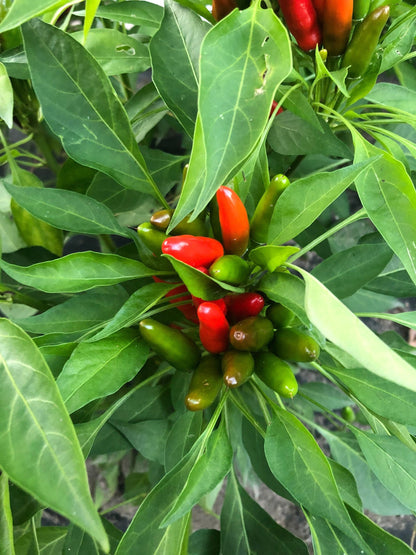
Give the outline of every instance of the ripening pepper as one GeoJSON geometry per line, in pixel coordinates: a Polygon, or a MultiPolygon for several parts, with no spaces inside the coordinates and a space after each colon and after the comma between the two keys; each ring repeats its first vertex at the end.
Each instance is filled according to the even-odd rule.
{"type": "Polygon", "coordinates": [[[294,362],[312,362],[319,356],[320,348],[317,342],[312,337],[297,329],[293,328],[283,328],[276,331],[272,342],[270,348],[276,355],[284,360],[294,362]]]}
{"type": "Polygon", "coordinates": [[[237,6],[236,0],[212,0],[212,14],[215,20],[219,21],[225,17],[234,10],[237,6]]]}
{"type": "Polygon", "coordinates": [[[147,318],[140,321],[139,326],[140,332],[142,337],[154,351],[168,362],[174,367],[180,370],[191,371],[198,365],[201,355],[200,350],[193,340],[191,339],[181,331],[173,328],[151,318],[147,318]]]}
{"type": "Polygon", "coordinates": [[[312,2],[316,11],[318,20],[318,21],[321,25],[324,17],[325,0],[312,0],[312,2]]]}
{"type": "Polygon", "coordinates": [[[390,8],[387,4],[376,9],[366,16],[364,20],[356,28],[343,58],[342,63],[342,67],[349,67],[348,72],[349,77],[353,78],[357,78],[363,75],[368,68],[377,45],[381,34],[390,14],[390,8]]]}
{"type": "Polygon", "coordinates": [[[208,267],[218,258],[224,255],[224,249],[220,242],[215,239],[201,236],[185,235],[179,235],[177,236],[167,237],[162,244],[162,253],[168,254],[181,261],[193,267],[208,267]]]}
{"type": "MultiPolygon", "coordinates": [[[[200,214],[197,218],[192,221],[189,221],[191,216],[189,215],[184,218],[171,232],[172,235],[181,235],[186,234],[198,236],[204,236],[206,233],[205,214],[200,214]]],[[[170,223],[174,210],[172,209],[163,209],[153,213],[150,219],[151,224],[157,229],[161,231],[166,231],[170,223]]]]}
{"type": "Polygon", "coordinates": [[[255,372],[262,381],[269,387],[281,396],[289,398],[293,398],[298,391],[298,386],[296,378],[290,366],[283,360],[282,360],[270,352],[263,352],[256,355],[255,360],[255,372]]]}
{"type": "Polygon", "coordinates": [[[330,56],[337,56],[343,54],[347,45],[352,25],[353,7],[353,0],[325,0],[324,16],[323,21],[323,43],[325,48],[330,56]]]}
{"type": "Polygon", "coordinates": [[[239,285],[246,282],[250,272],[250,268],[248,262],[239,256],[237,255],[224,255],[216,260],[209,268],[209,275],[219,281],[233,285],[239,285]]]}
{"type": "Polygon", "coordinates": [[[234,349],[245,351],[257,352],[263,348],[272,340],[274,332],[272,322],[267,318],[260,316],[256,316],[247,318],[233,325],[230,330],[230,343],[234,349]]]}
{"type": "Polygon", "coordinates": [[[283,328],[288,326],[294,321],[295,315],[292,311],[280,303],[272,303],[268,308],[266,312],[266,317],[271,320],[275,328],[283,328]]]}
{"type": "Polygon", "coordinates": [[[278,199],[284,191],[290,184],[290,182],[288,178],[282,174],[278,174],[272,178],[268,187],[260,199],[258,203],[250,223],[250,235],[253,240],[259,243],[267,243],[269,226],[271,221],[275,205],[278,199]]]}
{"type": "Polygon", "coordinates": [[[201,342],[205,349],[212,353],[220,353],[225,351],[229,344],[229,331],[230,327],[225,315],[220,306],[212,302],[207,301],[200,304],[197,311],[199,322],[199,334],[201,342]]]}
{"type": "Polygon", "coordinates": [[[218,215],[221,234],[221,239],[225,252],[229,254],[243,255],[248,246],[250,230],[248,216],[244,205],[237,193],[228,187],[224,186],[220,186],[216,194],[216,199],[218,207],[218,215]]]}
{"type": "Polygon", "coordinates": [[[214,355],[208,355],[203,357],[200,363],[193,373],[187,394],[185,398],[185,404],[188,410],[193,411],[202,410],[210,406],[215,400],[223,384],[221,368],[221,362],[220,358],[214,355]]]}
{"type": "Polygon", "coordinates": [[[322,36],[316,11],[312,0],[279,0],[279,4],[287,26],[289,30],[295,38],[300,48],[305,51],[315,49],[316,45],[322,43],[322,36]]]}
{"type": "Polygon", "coordinates": [[[227,307],[227,319],[233,324],[250,317],[256,316],[261,312],[264,307],[264,299],[261,294],[254,292],[245,292],[245,293],[225,295],[224,300],[227,307]]]}
{"type": "Polygon", "coordinates": [[[230,350],[223,354],[222,359],[223,382],[230,388],[238,387],[247,381],[251,376],[254,370],[254,359],[251,353],[246,351],[230,350]]]}
{"type": "Polygon", "coordinates": [[[145,245],[150,251],[156,255],[160,255],[162,252],[162,245],[163,241],[167,238],[166,234],[154,228],[150,222],[144,222],[138,226],[137,231],[138,235],[145,245]]]}

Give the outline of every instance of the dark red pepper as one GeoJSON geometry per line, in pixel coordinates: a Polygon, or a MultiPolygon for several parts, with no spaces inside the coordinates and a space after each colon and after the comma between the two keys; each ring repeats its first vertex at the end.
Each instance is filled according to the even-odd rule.
{"type": "Polygon", "coordinates": [[[196,268],[201,266],[208,267],[218,258],[224,254],[224,249],[220,242],[214,239],[208,237],[187,235],[170,236],[162,242],[162,253],[168,254],[185,263],[196,268]]]}
{"type": "MultiPolygon", "coordinates": [[[[171,303],[183,302],[192,300],[192,297],[188,290],[186,286],[182,283],[168,292],[165,296],[170,297],[178,295],[183,293],[185,294],[168,301],[171,303]]],[[[199,322],[196,309],[194,305],[190,303],[174,307],[181,311],[185,318],[194,323],[198,323],[199,322]]],[[[155,282],[164,283],[170,283],[161,279],[156,276],[152,276],[155,282]]]]}
{"type": "Polygon", "coordinates": [[[249,317],[256,316],[261,312],[264,306],[264,298],[258,292],[245,292],[247,293],[235,294],[231,294],[224,297],[225,303],[227,306],[227,317],[231,324],[233,324],[249,317]]]}
{"type": "Polygon", "coordinates": [[[222,242],[226,253],[240,255],[244,254],[247,248],[249,240],[250,226],[249,221],[245,207],[243,203],[235,191],[225,186],[220,186],[216,194],[216,198],[218,206],[219,220],[221,230],[222,242]]]}
{"type": "Polygon", "coordinates": [[[279,4],[287,26],[289,30],[295,38],[300,48],[305,51],[315,49],[316,45],[322,43],[322,34],[320,28],[316,11],[312,0],[279,0],[279,4]]]}
{"type": "Polygon", "coordinates": [[[206,301],[202,303],[198,308],[197,312],[200,324],[199,329],[199,334],[202,344],[206,350],[212,353],[220,353],[226,350],[229,343],[229,332],[230,326],[223,312],[219,306],[213,302],[206,301]]]}

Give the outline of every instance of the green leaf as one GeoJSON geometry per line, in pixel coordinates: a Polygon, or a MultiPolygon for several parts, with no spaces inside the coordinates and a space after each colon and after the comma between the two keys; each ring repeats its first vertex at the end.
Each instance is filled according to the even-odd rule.
{"type": "Polygon", "coordinates": [[[84,460],[74,429],[49,369],[32,340],[19,328],[6,319],[1,319],[0,324],[1,345],[0,350],[0,367],[2,374],[2,383],[0,405],[0,419],[8,424],[0,435],[0,465],[15,483],[35,497],[42,503],[65,516],[85,530],[100,543],[104,551],[108,552],[108,542],[105,532],[90,496],[84,460]]]}
{"type": "Polygon", "coordinates": [[[322,555],[326,554],[337,555],[341,555],[357,553],[361,553],[362,550],[358,550],[357,546],[351,539],[336,528],[327,520],[319,517],[311,513],[304,511],[305,516],[307,519],[311,532],[313,549],[316,554],[322,555]]]}
{"type": "Polygon", "coordinates": [[[13,49],[0,53],[0,62],[2,62],[6,68],[9,76],[10,77],[21,79],[29,79],[30,77],[29,71],[27,63],[26,55],[23,50],[17,49],[13,49]]]}
{"type": "Polygon", "coordinates": [[[258,285],[258,289],[266,294],[269,299],[282,304],[294,312],[299,319],[308,327],[310,323],[305,311],[304,306],[305,287],[302,280],[292,274],[284,272],[278,272],[273,274],[266,274],[261,280],[258,285]]]}
{"type": "Polygon", "coordinates": [[[99,555],[99,551],[98,547],[95,543],[83,530],[78,527],[72,525],[69,526],[62,553],[68,552],[72,555],[99,555]]]}
{"type": "MultiPolygon", "coordinates": [[[[303,394],[330,410],[336,410],[353,404],[349,397],[340,389],[328,383],[318,382],[308,382],[306,383],[300,384],[299,389],[303,394]]],[[[314,406],[314,410],[319,410],[318,407],[314,406]]]]}
{"type": "Polygon", "coordinates": [[[382,154],[382,157],[375,161],[372,166],[359,175],[356,180],[356,187],[362,203],[369,217],[390,247],[399,257],[414,283],[416,282],[416,192],[412,181],[402,164],[390,155],[365,141],[358,133],[354,132],[353,136],[355,147],[355,163],[363,161],[372,156],[382,154]]]}
{"type": "Polygon", "coordinates": [[[299,251],[299,247],[287,246],[283,246],[265,245],[254,249],[249,252],[249,258],[256,264],[272,273],[280,266],[284,264],[291,255],[299,251]]]}
{"type": "Polygon", "coordinates": [[[83,45],[97,61],[108,76],[124,73],[133,73],[146,71],[150,66],[150,59],[148,46],[131,36],[114,29],[101,28],[91,29],[89,32],[86,40],[84,40],[85,28],[83,32],[72,33],[71,36],[83,45]]]}
{"type": "Polygon", "coordinates": [[[120,424],[114,423],[115,427],[125,436],[135,449],[147,459],[158,463],[162,465],[164,462],[164,456],[165,446],[169,428],[169,424],[167,420],[147,420],[142,422],[120,424]]]}
{"type": "Polygon", "coordinates": [[[384,36],[381,42],[382,50],[382,64],[379,72],[383,72],[400,62],[411,49],[414,43],[414,39],[416,28],[416,11],[414,7],[412,10],[405,10],[404,14],[394,20],[394,23],[389,30],[384,36]]]}
{"type": "Polygon", "coordinates": [[[51,293],[71,293],[83,291],[99,286],[116,284],[120,282],[152,275],[158,273],[140,262],[113,254],[86,251],[67,255],[61,258],[24,267],[15,265],[0,259],[0,266],[10,277],[23,284],[51,293]]]}
{"type": "Polygon", "coordinates": [[[103,70],[90,54],[74,39],[67,34],[38,20],[33,20],[23,26],[24,42],[34,88],[46,120],[53,132],[61,138],[64,148],[72,158],[81,164],[95,168],[109,175],[125,187],[152,194],[162,202],[161,196],[153,180],[149,174],[136,142],[125,111],[122,105],[103,70]]]}
{"type": "Polygon", "coordinates": [[[353,357],[364,367],[374,374],[399,385],[412,391],[416,391],[416,377],[413,368],[391,349],[380,339],[326,288],[310,274],[297,266],[296,268],[301,274],[305,281],[305,309],[310,320],[324,336],[353,357]],[[394,376],[391,374],[394,367],[394,376]]]}
{"type": "Polygon", "coordinates": [[[170,471],[187,453],[198,438],[201,432],[202,424],[202,411],[187,411],[179,416],[173,425],[166,441],[165,455],[165,459],[164,463],[166,471],[170,471]]]}
{"type": "MultiPolygon", "coordinates": [[[[19,555],[31,555],[35,553],[42,555],[62,555],[64,544],[67,533],[67,528],[62,526],[44,526],[32,529],[19,538],[15,543],[16,551],[19,555]]],[[[89,538],[92,544],[93,539],[89,538]]]]}
{"type": "Polygon", "coordinates": [[[269,228],[268,243],[280,244],[292,239],[314,222],[318,216],[350,186],[365,169],[375,161],[368,161],[329,172],[320,172],[295,181],[284,191],[277,201],[269,228]]]}
{"type": "Polygon", "coordinates": [[[379,82],[367,96],[370,101],[385,106],[394,108],[416,116],[416,92],[404,86],[391,83],[387,83],[379,82]]]}
{"type": "Polygon", "coordinates": [[[43,0],[35,2],[28,0],[14,0],[11,5],[6,16],[0,24],[0,33],[1,33],[14,28],[34,17],[39,16],[50,10],[57,9],[65,4],[67,0],[43,0]]]}
{"type": "Polygon", "coordinates": [[[118,224],[117,220],[106,206],[90,197],[75,192],[59,189],[15,186],[5,180],[4,184],[6,189],[19,205],[26,209],[34,216],[58,228],[78,233],[95,234],[113,234],[128,237],[128,232],[118,224]]]}
{"type": "Polygon", "coordinates": [[[311,273],[329,289],[333,294],[339,298],[344,298],[351,295],[378,275],[385,267],[391,258],[393,254],[389,247],[384,244],[360,244],[335,254],[326,259],[313,269],[311,273]]]}
{"type": "MultiPolygon", "coordinates": [[[[243,555],[250,555],[251,551],[244,520],[242,501],[240,496],[239,485],[236,479],[234,472],[231,472],[229,477],[227,483],[223,505],[221,511],[221,548],[223,553],[237,553],[243,555]]],[[[256,550],[259,548],[256,544],[256,550]]]]}
{"type": "Polygon", "coordinates": [[[411,312],[406,312],[394,314],[386,313],[372,313],[369,317],[382,319],[389,320],[412,329],[416,329],[416,311],[409,311],[411,312]]]}
{"type": "Polygon", "coordinates": [[[0,476],[0,555],[15,555],[13,536],[13,523],[10,505],[9,486],[8,476],[3,471],[0,476]]]}
{"type": "Polygon", "coordinates": [[[56,382],[58,386],[69,413],[74,412],[91,401],[106,396],[115,392],[123,385],[134,377],[146,362],[149,351],[147,344],[137,337],[137,333],[133,330],[123,330],[108,338],[92,343],[80,343],[74,350],[59,376],[56,382]]]}
{"type": "Polygon", "coordinates": [[[192,11],[171,0],[166,0],[164,16],[159,30],[152,39],[150,47],[153,81],[163,100],[176,116],[188,135],[193,135],[197,113],[200,48],[202,41],[210,26],[192,11]],[[180,78],[172,79],[171,68],[175,66],[175,72],[180,78]]]}
{"type": "Polygon", "coordinates": [[[340,495],[344,503],[353,507],[358,511],[362,511],[362,502],[358,492],[357,486],[354,477],[350,471],[338,462],[328,457],[328,461],[330,464],[333,475],[338,487],[340,495]]]}
{"type": "Polygon", "coordinates": [[[292,415],[287,411],[276,407],[276,417],[267,430],[265,442],[265,451],[268,462],[272,471],[275,475],[291,493],[299,503],[316,515],[326,519],[342,531],[367,553],[367,547],[353,524],[343,503],[329,463],[310,432],[292,415]],[[286,464],[289,459],[290,464],[286,464]]]}
{"type": "Polygon", "coordinates": [[[416,296],[416,286],[409,276],[408,272],[401,266],[400,268],[392,269],[387,268],[376,278],[367,284],[364,288],[384,295],[390,295],[394,297],[403,297],[403,298],[416,296]]]}
{"type": "Polygon", "coordinates": [[[7,126],[11,129],[13,126],[13,104],[14,102],[12,85],[6,68],[3,63],[0,62],[0,118],[3,119],[7,126]]]}
{"type": "Polygon", "coordinates": [[[356,436],[362,451],[370,467],[374,473],[383,484],[400,502],[413,511],[415,511],[416,505],[416,475],[414,462],[415,456],[415,451],[403,444],[400,440],[393,436],[379,436],[374,434],[361,431],[356,428],[351,428],[353,432],[356,436]]]}
{"type": "Polygon", "coordinates": [[[219,530],[211,529],[199,529],[192,533],[189,538],[188,555],[220,555],[221,534],[219,530]]]}
{"type": "Polygon", "coordinates": [[[143,286],[132,294],[122,306],[115,315],[106,325],[103,329],[87,341],[95,341],[106,338],[121,329],[132,325],[143,318],[143,314],[148,311],[162,299],[174,286],[173,284],[156,283],[152,283],[143,286]]]}
{"type": "Polygon", "coordinates": [[[243,11],[235,10],[211,29],[204,39],[201,50],[200,81],[198,104],[199,109],[189,167],[180,200],[171,223],[172,228],[192,210],[198,215],[207,204],[220,184],[228,181],[246,161],[257,145],[268,119],[271,106],[277,87],[290,72],[292,65],[291,52],[287,32],[272,10],[261,9],[259,3],[243,11]]]}
{"type": "MultiPolygon", "coordinates": [[[[163,9],[161,6],[142,0],[139,1],[131,0],[127,3],[119,3],[100,6],[97,10],[96,15],[98,17],[135,25],[147,27],[158,28],[160,25],[163,15],[163,9]]],[[[76,15],[84,15],[84,11],[75,12],[76,15]]]]}
{"type": "Polygon", "coordinates": [[[314,83],[317,83],[319,80],[327,78],[331,79],[345,97],[349,97],[349,93],[345,84],[346,79],[348,74],[348,68],[343,68],[337,71],[330,72],[322,59],[318,49],[316,49],[315,54],[315,61],[317,68],[316,72],[317,76],[315,79],[314,83]]]}
{"type": "Polygon", "coordinates": [[[200,500],[202,496],[213,490],[223,479],[229,471],[231,467],[233,452],[229,442],[224,422],[222,423],[214,435],[213,433],[208,441],[205,453],[199,456],[197,461],[189,474],[189,476],[181,492],[173,506],[163,520],[160,526],[166,526],[174,522],[186,513],[200,500]]]}

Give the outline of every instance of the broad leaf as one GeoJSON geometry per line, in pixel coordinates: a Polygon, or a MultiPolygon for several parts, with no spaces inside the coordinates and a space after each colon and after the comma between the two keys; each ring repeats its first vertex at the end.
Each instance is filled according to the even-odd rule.
{"type": "Polygon", "coordinates": [[[144,160],[139,150],[125,111],[122,105],[103,70],[91,55],[74,39],[66,33],[38,20],[33,20],[23,26],[24,42],[34,88],[49,126],[61,138],[64,148],[73,159],[80,163],[94,168],[108,174],[125,187],[135,189],[155,196],[163,202],[160,194],[146,167],[144,160]]]}
{"type": "Polygon", "coordinates": [[[310,274],[300,268],[296,268],[305,279],[306,288],[305,293],[305,306],[306,312],[311,321],[325,337],[352,356],[363,366],[375,374],[412,391],[416,391],[416,376],[413,368],[391,349],[380,339],[326,288],[310,274]],[[394,375],[391,374],[394,368],[394,375]]]}
{"type": "MultiPolygon", "coordinates": [[[[225,492],[224,502],[221,511],[221,549],[223,553],[238,553],[242,555],[250,555],[251,551],[244,520],[242,503],[239,490],[239,486],[234,472],[231,472],[227,482],[227,486],[225,492]]],[[[256,550],[259,548],[256,544],[256,550]]]]}
{"type": "Polygon", "coordinates": [[[294,312],[299,319],[306,325],[310,325],[309,320],[305,313],[304,304],[305,286],[301,279],[291,274],[283,272],[277,272],[273,274],[266,274],[259,283],[258,289],[266,294],[271,301],[281,303],[294,312]]]}
{"type": "Polygon", "coordinates": [[[0,62],[0,118],[3,119],[6,124],[11,129],[13,125],[13,90],[11,82],[6,68],[3,63],[0,62]]]}
{"type": "Polygon", "coordinates": [[[416,116],[416,92],[401,85],[384,82],[379,82],[367,96],[367,99],[375,103],[385,106],[392,107],[416,116]]]}
{"type": "MultiPolygon", "coordinates": [[[[96,15],[102,18],[147,27],[158,28],[162,19],[163,13],[163,9],[161,6],[142,0],[131,0],[127,3],[118,3],[100,6],[97,10],[96,15]]],[[[83,12],[76,12],[80,15],[83,15],[83,12]]]]}
{"type": "Polygon", "coordinates": [[[162,465],[164,462],[165,446],[169,429],[169,422],[166,420],[147,420],[142,422],[119,424],[114,424],[119,431],[123,434],[137,451],[142,454],[145,459],[156,462],[162,465]]]}
{"type": "Polygon", "coordinates": [[[9,10],[6,16],[0,25],[0,33],[16,27],[36,16],[38,16],[50,10],[57,9],[65,4],[67,0],[43,0],[35,2],[28,0],[14,0],[11,5],[9,10]]]}
{"type": "Polygon", "coordinates": [[[371,313],[371,318],[378,318],[388,320],[407,327],[412,329],[416,329],[416,311],[409,311],[411,312],[406,312],[394,314],[386,313],[371,313]]]}
{"type": "Polygon", "coordinates": [[[10,505],[9,486],[8,476],[3,471],[0,476],[0,555],[15,555],[13,536],[13,523],[10,505]]]}
{"type": "Polygon", "coordinates": [[[186,411],[175,421],[167,438],[165,452],[165,465],[166,471],[171,470],[187,453],[200,435],[202,424],[202,411],[190,412],[192,411],[186,411]]]}
{"type": "Polygon", "coordinates": [[[70,358],[65,365],[56,382],[58,386],[69,413],[74,412],[91,401],[106,396],[115,392],[125,383],[133,378],[146,362],[149,351],[147,344],[137,337],[137,333],[133,330],[122,330],[109,338],[93,343],[80,343],[72,353],[70,358]]]}
{"type": "Polygon", "coordinates": [[[256,248],[250,251],[249,256],[250,260],[272,273],[280,266],[284,264],[289,257],[299,251],[299,247],[289,246],[284,246],[265,245],[256,248]]]}
{"type": "Polygon", "coordinates": [[[181,197],[172,222],[172,227],[194,209],[197,215],[206,206],[220,184],[230,179],[248,158],[257,145],[268,119],[273,98],[278,86],[289,73],[292,65],[290,46],[286,30],[271,9],[265,10],[256,5],[242,11],[235,10],[212,28],[206,36],[201,48],[200,81],[198,104],[199,110],[190,162],[181,197]]]}
{"type": "Polygon", "coordinates": [[[83,291],[99,286],[110,285],[137,278],[146,277],[158,273],[140,262],[112,254],[85,251],[71,254],[61,258],[28,266],[17,266],[0,259],[0,267],[11,277],[22,284],[52,293],[71,293],[83,291]]]}
{"type": "Polygon", "coordinates": [[[0,420],[9,424],[0,431],[0,465],[13,481],[36,498],[42,503],[65,516],[78,525],[99,541],[104,550],[108,552],[108,541],[102,525],[91,498],[82,453],[72,424],[49,369],[40,353],[30,338],[20,328],[3,318],[0,322],[0,368],[2,375],[2,383],[0,405],[0,420]]]}

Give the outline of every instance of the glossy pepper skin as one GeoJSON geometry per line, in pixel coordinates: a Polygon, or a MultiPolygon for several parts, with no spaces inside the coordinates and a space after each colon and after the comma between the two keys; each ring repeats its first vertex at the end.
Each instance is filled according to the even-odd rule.
{"type": "Polygon", "coordinates": [[[328,51],[328,55],[333,56],[337,56],[343,54],[347,45],[352,25],[353,7],[353,0],[326,0],[325,4],[323,24],[323,42],[324,48],[328,51]]]}
{"type": "Polygon", "coordinates": [[[188,410],[193,411],[203,410],[211,405],[215,400],[223,384],[221,368],[221,362],[220,358],[214,355],[208,355],[203,357],[200,363],[195,370],[192,376],[188,392],[185,398],[185,404],[188,410]]]}
{"type": "Polygon", "coordinates": [[[318,21],[321,25],[324,17],[325,0],[312,0],[312,2],[315,8],[317,14],[318,20],[318,21]]]}
{"type": "Polygon", "coordinates": [[[281,396],[288,398],[293,398],[298,391],[298,386],[296,378],[288,364],[284,361],[280,359],[272,353],[268,352],[262,352],[255,356],[255,372],[262,381],[269,387],[281,396]]]}
{"type": "Polygon", "coordinates": [[[365,18],[368,13],[370,6],[371,0],[354,0],[353,7],[353,17],[355,20],[359,20],[365,18]]]}
{"type": "Polygon", "coordinates": [[[230,388],[235,388],[240,386],[250,378],[254,370],[254,359],[251,353],[242,351],[232,350],[228,350],[222,357],[222,367],[224,383],[230,388]]]}
{"type": "Polygon", "coordinates": [[[245,351],[250,351],[254,352],[259,351],[267,345],[272,340],[274,332],[272,322],[267,318],[260,316],[256,316],[247,318],[233,325],[230,330],[230,343],[234,349],[245,351]]]}
{"type": "Polygon", "coordinates": [[[235,191],[225,186],[220,186],[216,194],[216,199],[218,206],[218,212],[222,241],[224,249],[227,254],[243,255],[247,248],[249,240],[250,226],[245,206],[235,191]]]}
{"type": "Polygon", "coordinates": [[[233,324],[247,318],[256,316],[261,312],[264,307],[264,299],[261,294],[254,292],[247,292],[239,294],[233,294],[225,296],[224,300],[227,307],[227,319],[233,324]]]}
{"type": "MultiPolygon", "coordinates": [[[[172,235],[181,235],[186,234],[198,236],[204,236],[206,232],[205,215],[201,214],[193,221],[189,221],[191,217],[190,215],[185,217],[171,232],[172,235]]],[[[174,210],[172,209],[162,209],[152,214],[150,221],[155,228],[161,231],[166,231],[170,223],[174,210]]]]}
{"type": "Polygon", "coordinates": [[[235,0],[212,0],[212,14],[215,20],[219,21],[225,17],[234,10],[237,6],[235,0]]]}
{"type": "Polygon", "coordinates": [[[167,361],[174,367],[180,370],[189,371],[193,370],[199,363],[201,355],[200,350],[194,342],[180,330],[172,328],[154,319],[148,318],[139,322],[139,329],[142,337],[156,353],[167,361]]]}
{"type": "Polygon", "coordinates": [[[275,328],[281,328],[289,326],[293,322],[295,318],[295,314],[291,310],[287,308],[283,305],[279,303],[272,303],[268,308],[266,312],[266,316],[271,320],[275,328]]]}
{"type": "Polygon", "coordinates": [[[359,26],[357,26],[343,58],[342,63],[342,67],[349,67],[348,72],[349,77],[356,78],[364,75],[369,66],[371,59],[376,48],[381,34],[390,14],[390,8],[387,4],[376,9],[366,16],[359,26]]]}
{"type": "Polygon", "coordinates": [[[206,301],[200,304],[197,311],[199,322],[199,335],[202,344],[207,351],[213,353],[219,353],[223,352],[228,348],[229,340],[229,324],[224,313],[218,305],[213,302],[206,301]]]}
{"type": "MultiPolygon", "coordinates": [[[[188,290],[186,286],[182,283],[175,287],[164,296],[167,297],[176,297],[168,301],[171,303],[175,303],[187,301],[192,301],[192,297],[188,290]]],[[[185,318],[194,323],[198,323],[197,311],[193,304],[187,303],[189,304],[180,305],[175,307],[183,314],[185,318]]],[[[156,276],[152,276],[154,281],[157,283],[169,283],[161,279],[156,276]]]]}
{"type": "Polygon", "coordinates": [[[299,46],[302,50],[307,51],[314,49],[316,45],[322,43],[322,36],[316,11],[314,6],[312,0],[279,0],[279,4],[287,26],[289,30],[295,38],[299,46]]]}
{"type": "Polygon", "coordinates": [[[278,357],[291,362],[312,362],[319,356],[320,348],[316,341],[312,337],[297,329],[293,328],[283,328],[276,331],[276,332],[272,342],[270,348],[278,357]]]}
{"type": "Polygon", "coordinates": [[[253,240],[259,243],[267,243],[269,226],[271,221],[275,205],[278,199],[284,191],[290,184],[289,178],[282,174],[278,174],[272,178],[268,187],[260,199],[258,203],[250,223],[250,235],[253,240]]]}
{"type": "Polygon", "coordinates": [[[165,233],[154,228],[150,222],[144,222],[138,226],[137,231],[138,235],[145,245],[150,251],[156,255],[160,255],[162,252],[162,243],[167,237],[165,233]]]}
{"type": "Polygon", "coordinates": [[[209,275],[219,281],[233,285],[239,285],[246,282],[249,276],[250,270],[247,261],[236,255],[224,255],[216,260],[209,268],[209,275]]]}
{"type": "Polygon", "coordinates": [[[193,267],[208,267],[218,258],[224,255],[224,249],[220,242],[212,238],[201,236],[195,236],[187,234],[183,235],[168,237],[163,241],[161,250],[164,254],[168,254],[181,261],[193,267]]]}

